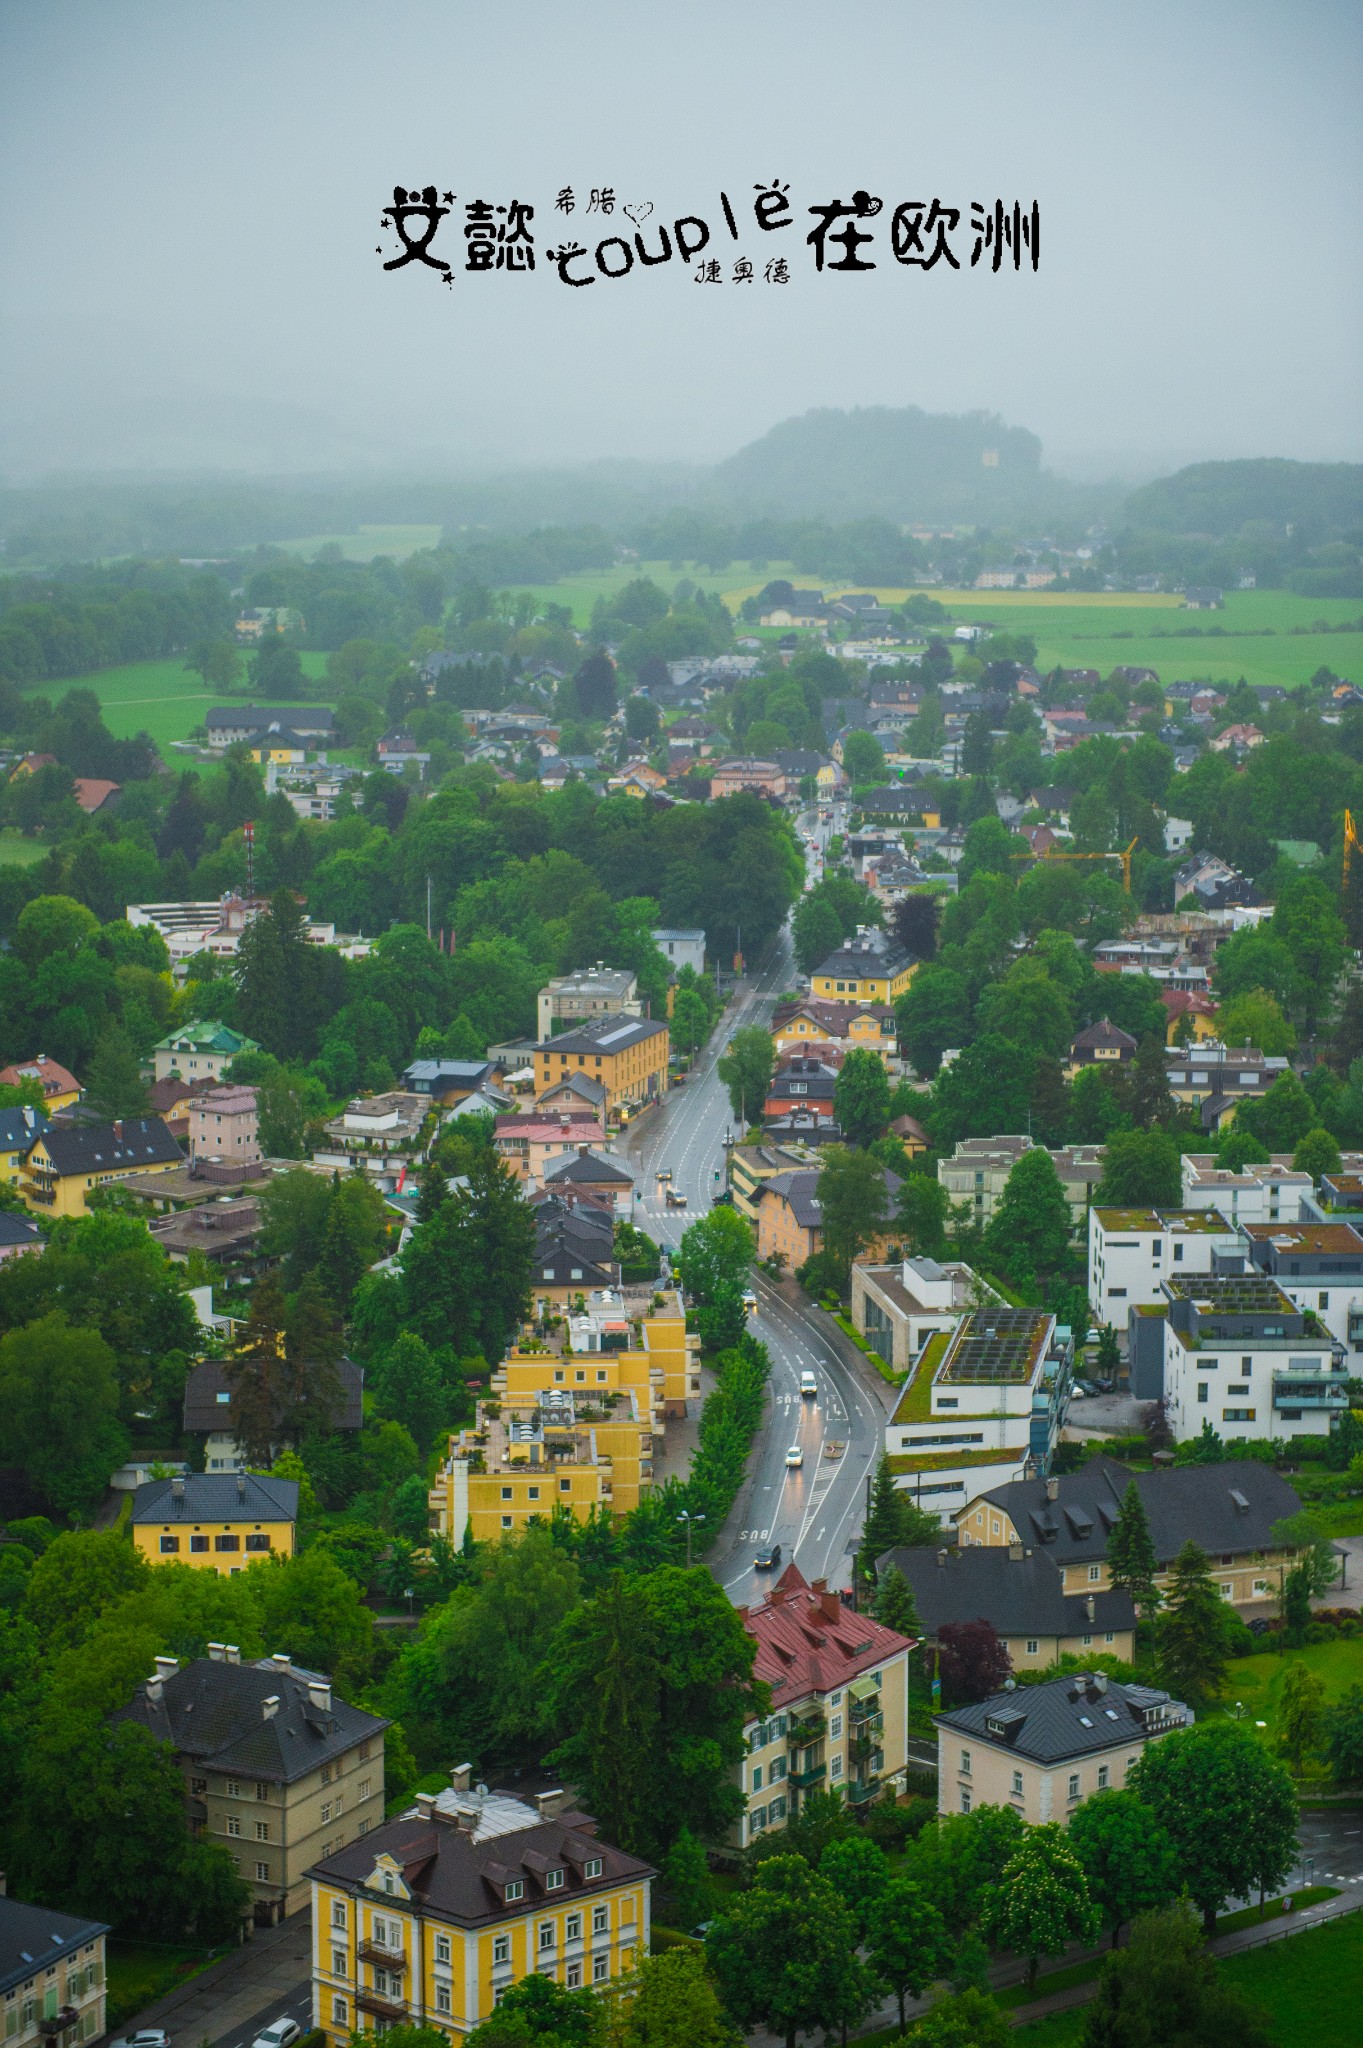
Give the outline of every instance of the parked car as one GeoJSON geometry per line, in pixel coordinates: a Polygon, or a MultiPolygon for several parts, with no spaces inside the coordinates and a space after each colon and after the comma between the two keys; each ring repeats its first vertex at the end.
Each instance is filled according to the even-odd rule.
{"type": "Polygon", "coordinates": [[[791,1446],[786,1453],[785,1460],[786,1467],[794,1469],[802,1467],[804,1460],[803,1448],[797,1444],[791,1446]]]}
{"type": "Polygon", "coordinates": [[[287,2017],[281,2017],[256,2034],[252,2048],[287,2048],[302,2037],[303,2029],[297,2021],[287,2017]]]}
{"type": "Polygon", "coordinates": [[[758,1555],[754,1560],[754,1568],[761,1570],[774,1570],[780,1566],[782,1555],[781,1545],[777,1543],[758,1555]]]}
{"type": "Polygon", "coordinates": [[[171,2048],[171,2036],[159,2027],[140,2030],[114,2041],[109,2048],[171,2048]]]}

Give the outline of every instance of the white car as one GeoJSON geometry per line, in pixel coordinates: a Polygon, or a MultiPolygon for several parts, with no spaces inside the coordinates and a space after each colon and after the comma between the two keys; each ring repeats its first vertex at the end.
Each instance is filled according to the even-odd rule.
{"type": "Polygon", "coordinates": [[[287,2048],[302,2037],[303,2029],[297,2021],[287,2017],[281,2017],[267,2026],[255,2038],[252,2048],[287,2048]]]}
{"type": "Polygon", "coordinates": [[[790,1447],[786,1453],[785,1462],[786,1466],[791,1469],[802,1467],[804,1460],[804,1455],[801,1446],[797,1444],[790,1447]]]}
{"type": "Polygon", "coordinates": [[[111,2048],[171,2048],[171,2037],[163,2030],[154,2028],[140,2030],[126,2037],[122,2037],[111,2044],[111,2048]]]}
{"type": "Polygon", "coordinates": [[[818,1392],[818,1384],[816,1376],[811,1370],[807,1369],[801,1372],[799,1388],[802,1397],[816,1397],[818,1392]]]}
{"type": "Polygon", "coordinates": [[[758,1308],[758,1298],[756,1292],[752,1290],[746,1290],[743,1295],[743,1304],[746,1315],[756,1315],[758,1308]]]}

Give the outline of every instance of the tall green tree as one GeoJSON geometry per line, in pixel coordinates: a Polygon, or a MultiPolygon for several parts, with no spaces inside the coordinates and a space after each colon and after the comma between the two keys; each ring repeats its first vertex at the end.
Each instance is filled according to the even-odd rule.
{"type": "Polygon", "coordinates": [[[736,1128],[760,1120],[774,1070],[774,1054],[771,1036],[761,1026],[741,1027],[733,1033],[717,1063],[717,1074],[727,1090],[736,1128]]]}
{"type": "Polygon", "coordinates": [[[845,1284],[852,1264],[883,1229],[890,1202],[884,1168],[867,1152],[839,1145],[822,1148],[817,1194],[822,1222],[823,1250],[845,1284]]]}
{"type": "Polygon", "coordinates": [[[888,1455],[882,1457],[878,1465],[864,1522],[856,1569],[864,1585],[874,1585],[876,1560],[892,1548],[936,1545],[940,1540],[941,1530],[937,1517],[916,1505],[910,1492],[897,1486],[888,1455]]]}
{"type": "Polygon", "coordinates": [[[450,1397],[440,1365],[426,1344],[414,1332],[404,1331],[371,1373],[376,1411],[408,1429],[420,1452],[428,1452],[450,1410],[450,1397]]]}
{"type": "Polygon", "coordinates": [[[947,1250],[946,1222],[950,1204],[947,1191],[935,1177],[911,1171],[904,1176],[897,1194],[894,1220],[896,1228],[903,1232],[908,1250],[913,1254],[936,1258],[942,1257],[947,1250]]]}
{"type": "Polygon", "coordinates": [[[1300,1774],[1308,1758],[1319,1750],[1324,1734],[1325,1685],[1321,1678],[1300,1661],[1293,1661],[1284,1672],[1278,1700],[1276,1736],[1278,1748],[1296,1774],[1300,1774]]]}
{"type": "Polygon", "coordinates": [[[1363,1684],[1356,1683],[1348,1687],[1339,1698],[1327,1705],[1322,1716],[1321,1738],[1323,1750],[1332,1775],[1338,1783],[1363,1780],[1363,1684]]]}
{"type": "Polygon", "coordinates": [[[902,1635],[916,1638],[922,1634],[922,1625],[918,1615],[912,1586],[899,1567],[891,1563],[880,1577],[871,1611],[880,1624],[902,1635]]]}
{"type": "Polygon", "coordinates": [[[1168,1127],[1178,1114],[1178,1105],[1169,1086],[1165,1039],[1160,1033],[1150,1032],[1141,1037],[1127,1079],[1126,1104],[1135,1124],[1142,1130],[1168,1127]]]}
{"type": "Polygon", "coordinates": [[[897,1999],[901,2032],[907,2027],[907,1997],[920,1997],[929,1985],[945,1975],[951,1961],[951,1945],[941,1915],[917,1884],[902,1876],[891,1879],[868,1905],[865,1936],[868,1958],[876,1975],[897,1999]]]}
{"type": "Polygon", "coordinates": [[[237,1350],[224,1361],[223,1372],[232,1396],[235,1440],[249,1467],[266,1468],[280,1430],[280,1417],[288,1410],[292,1375],[284,1357],[287,1304],[277,1276],[268,1270],[255,1284],[243,1338],[237,1350]]]}
{"type": "Polygon", "coordinates": [[[388,1213],[378,1189],[362,1173],[354,1173],[336,1183],[329,1202],[321,1261],[322,1276],[332,1302],[343,1317],[349,1314],[357,1287],[367,1270],[384,1254],[388,1239],[388,1213]]]}
{"type": "Polygon", "coordinates": [[[934,1827],[925,1828],[905,1853],[905,1875],[920,1884],[945,1921],[952,1938],[959,1940],[980,1918],[987,1895],[1002,1882],[1002,1872],[1025,1840],[1027,1827],[1013,1808],[984,1804],[969,1813],[943,1816],[934,1827]]]}
{"type": "Polygon", "coordinates": [[[1107,1139],[1104,1162],[1104,1175],[1094,1195],[1095,1202],[1116,1207],[1180,1207],[1182,1200],[1181,1156],[1172,1138],[1159,1131],[1115,1131],[1107,1139]]]}
{"type": "Polygon", "coordinates": [[[1022,1154],[1010,1172],[985,1235],[985,1254],[1016,1286],[1029,1287],[1054,1273],[1065,1256],[1073,1228],[1069,1204],[1050,1154],[1038,1146],[1022,1154]]]}
{"type": "Polygon", "coordinates": [[[883,1850],[864,1833],[855,1830],[830,1842],[818,1859],[819,1873],[832,1885],[852,1915],[859,1944],[867,1938],[868,1918],[875,1901],[881,1897],[890,1879],[890,1864],[883,1850]]]}
{"type": "Polygon", "coordinates": [[[1218,1699],[1223,1686],[1226,1657],[1223,1605],[1212,1577],[1208,1557],[1191,1538],[1182,1546],[1173,1563],[1157,1634],[1157,1656],[1161,1678],[1173,1694],[1198,1709],[1218,1699]]]}
{"type": "Polygon", "coordinates": [[[1086,2009],[1082,2048],[1172,2048],[1172,2044],[1235,2044],[1235,2048],[1271,2048],[1276,2035],[1266,2018],[1243,1994],[1222,1982],[1192,1918],[1183,1906],[1174,1905],[1138,1918],[1128,1946],[1111,1954],[1105,1962],[1096,1998],[1086,2009]]]}
{"type": "Polygon", "coordinates": [[[742,2027],[768,2026],[784,2040],[785,2048],[795,2048],[797,2033],[819,2027],[836,2029],[860,2016],[871,2005],[873,1978],[857,1957],[854,1922],[833,1888],[797,1856],[774,1856],[760,1863],[750,1890],[735,1897],[731,1910],[711,1927],[706,1937],[706,1957],[727,2008],[742,2027]]]}
{"type": "Polygon", "coordinates": [[[973,1029],[969,987],[964,975],[954,968],[932,960],[917,970],[908,988],[895,1004],[898,1042],[905,1048],[916,1072],[927,1079],[936,1074],[944,1051],[965,1045],[973,1029]]]}
{"type": "Polygon", "coordinates": [[[741,2048],[741,2037],[724,2013],[703,1956],[683,1947],[642,1958],[631,1978],[620,1988],[622,2034],[611,2037],[611,2048],[741,2048]]]}
{"type": "Polygon", "coordinates": [[[103,1494],[111,1475],[127,1454],[128,1438],[118,1418],[119,1399],[114,1354],[96,1330],[72,1328],[58,1310],[0,1338],[0,1435],[6,1461],[20,1468],[59,1514],[89,1509],[103,1494]]]}
{"type": "Polygon", "coordinates": [[[1083,1869],[1093,1903],[1111,1931],[1111,1946],[1117,1948],[1122,1928],[1139,1914],[1160,1909],[1176,1897],[1179,1887],[1178,1861],[1173,1843],[1149,1807],[1128,1789],[1102,1791],[1082,1802],[1072,1817],[1068,1831],[1070,1844],[1083,1869]]]}
{"type": "Polygon", "coordinates": [[[1161,1598],[1155,1580],[1158,1564],[1155,1548],[1137,1481],[1133,1476],[1129,1481],[1108,1544],[1108,1565],[1112,1585],[1128,1592],[1146,1616],[1153,1612],[1161,1598]]]}
{"type": "Polygon", "coordinates": [[[656,1856],[662,1853],[653,1796],[658,1776],[657,1749],[661,1676],[642,1580],[616,1571],[599,1593],[562,1624],[550,1661],[550,1713],[556,1725],[569,1731],[553,1754],[553,1767],[570,1775],[603,1828],[606,1838],[637,1854],[656,1856]]]}
{"type": "Polygon", "coordinates": [[[97,1042],[87,1074],[85,1096],[87,1106],[109,1120],[144,1117],[148,1113],[150,1101],[136,1052],[127,1031],[120,1025],[114,1024],[107,1027],[97,1042]]]}
{"type": "Polygon", "coordinates": [[[890,1085],[884,1063],[876,1053],[864,1047],[856,1047],[848,1052],[837,1078],[834,1095],[834,1116],[847,1140],[859,1147],[867,1146],[883,1132],[890,1113],[890,1085]]]}
{"type": "Polygon", "coordinates": [[[1127,1777],[1127,1786],[1149,1807],[1175,1845],[1184,1889],[1203,1915],[1204,1932],[1214,1934],[1216,1917],[1228,1899],[1248,1895],[1256,1885],[1271,1885],[1286,1877],[1297,1857],[1297,1804],[1289,1776],[1250,1730],[1228,1721],[1203,1723],[1148,1743],[1127,1777]]]}
{"type": "Polygon", "coordinates": [[[1016,1854],[1005,1864],[998,1886],[986,1897],[981,1925],[988,1938],[1028,1958],[1028,1986],[1034,1989],[1041,1956],[1059,1956],[1072,1941],[1092,1942],[1099,1928],[1099,1914],[1091,1899],[1083,1868],[1058,1824],[1050,1823],[1030,1829],[1016,1854]]]}
{"type": "Polygon", "coordinates": [[[535,1241],[535,1216],[523,1199],[515,1176],[493,1152],[479,1153],[468,1166],[467,1185],[439,1207],[428,1222],[415,1228],[403,1254],[402,1279],[408,1323],[434,1350],[449,1344],[460,1357],[478,1354],[495,1361],[503,1355],[530,1303],[530,1277],[535,1241]]]}

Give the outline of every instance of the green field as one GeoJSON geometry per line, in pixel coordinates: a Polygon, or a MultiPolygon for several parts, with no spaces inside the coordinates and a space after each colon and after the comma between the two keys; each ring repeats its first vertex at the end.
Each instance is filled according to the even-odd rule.
{"type": "MultiPolygon", "coordinates": [[[[1354,1913],[1309,1931],[1230,1958],[1219,1964],[1224,1979],[1270,2012],[1277,2048],[1355,2048],[1360,2038],[1359,1986],[1363,1981],[1363,1914],[1354,1913]]],[[[1078,2048],[1084,2032],[1085,2016],[1082,2005],[1018,2029],[1019,2048],[1078,2048]]]]}
{"type": "Polygon", "coordinates": [[[401,560],[418,551],[434,548],[439,541],[442,529],[439,525],[412,524],[408,525],[362,525],[353,532],[313,536],[274,543],[285,550],[311,558],[324,546],[337,545],[346,560],[368,562],[381,555],[401,560]]]}
{"type": "Polygon", "coordinates": [[[0,831],[0,865],[29,866],[41,861],[51,849],[41,841],[26,838],[15,828],[7,827],[0,831]]]}
{"type": "MultiPolygon", "coordinates": [[[[44,681],[27,693],[56,701],[70,688],[90,689],[100,700],[106,724],[115,737],[125,738],[145,729],[164,751],[171,741],[186,739],[191,728],[202,721],[207,709],[221,701],[222,692],[204,690],[196,674],[186,669],[182,659],[173,657],[162,660],[128,664],[82,676],[44,681]]],[[[307,676],[320,678],[325,675],[327,655],[307,650],[300,655],[307,676]]],[[[19,857],[0,852],[0,861],[19,857]]]]}
{"type": "Polygon", "coordinates": [[[1237,1702],[1245,1708],[1243,1719],[1249,1722],[1266,1721],[1266,1737],[1272,1740],[1283,1675],[1289,1663],[1299,1661],[1324,1682],[1327,1699],[1335,1699],[1353,1684],[1363,1683],[1363,1635],[1352,1639],[1312,1645],[1280,1654],[1269,1652],[1233,1661],[1227,1666],[1225,1703],[1232,1708],[1237,1702]]]}
{"type": "Polygon", "coordinates": [[[803,587],[834,588],[810,576],[798,575],[788,562],[773,562],[756,572],[748,562],[734,562],[718,573],[689,562],[682,568],[663,561],[633,561],[605,569],[569,574],[552,584],[510,586],[517,591],[525,589],[540,602],[570,606],[576,626],[587,626],[597,597],[613,595],[634,579],[649,578],[668,594],[684,579],[709,592],[724,595],[735,612],[744,596],[756,594],[770,580],[786,577],[803,587]]]}

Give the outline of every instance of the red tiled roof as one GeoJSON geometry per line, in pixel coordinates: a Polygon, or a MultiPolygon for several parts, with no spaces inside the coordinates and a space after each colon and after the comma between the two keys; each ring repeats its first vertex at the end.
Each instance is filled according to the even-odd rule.
{"type": "Polygon", "coordinates": [[[861,1673],[914,1646],[913,1642],[847,1606],[819,1579],[811,1585],[792,1562],[760,1606],[738,1610],[743,1626],[758,1644],[753,1674],[770,1685],[777,1707],[845,1684],[861,1673]]]}
{"type": "Polygon", "coordinates": [[[1207,996],[1195,991],[1165,988],[1159,992],[1160,1000],[1173,1018],[1190,1013],[1214,1017],[1217,1013],[1217,1006],[1207,996]]]}
{"type": "Polygon", "coordinates": [[[43,1053],[29,1060],[17,1062],[0,1070],[0,1084],[17,1085],[25,1081],[36,1080],[42,1085],[45,1094],[66,1093],[79,1093],[80,1085],[73,1075],[58,1063],[43,1053]]]}
{"type": "Polygon", "coordinates": [[[82,811],[89,815],[96,813],[112,795],[120,791],[121,786],[112,780],[76,777],[73,782],[75,800],[82,811]]]}

